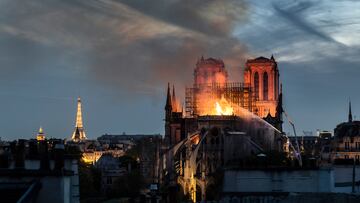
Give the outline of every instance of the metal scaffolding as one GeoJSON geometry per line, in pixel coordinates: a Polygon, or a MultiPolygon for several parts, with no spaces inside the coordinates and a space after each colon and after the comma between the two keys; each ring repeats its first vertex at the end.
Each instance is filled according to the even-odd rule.
{"type": "Polygon", "coordinates": [[[205,84],[195,85],[192,87],[187,87],[185,91],[185,111],[187,117],[192,117],[198,115],[201,111],[199,103],[202,103],[203,97],[200,98],[198,95],[203,94],[207,95],[205,99],[221,99],[222,97],[226,99],[234,109],[235,115],[239,107],[246,109],[251,112],[252,112],[253,107],[255,99],[251,86],[247,84],[241,83],[235,82],[237,83],[219,83],[205,84]]]}

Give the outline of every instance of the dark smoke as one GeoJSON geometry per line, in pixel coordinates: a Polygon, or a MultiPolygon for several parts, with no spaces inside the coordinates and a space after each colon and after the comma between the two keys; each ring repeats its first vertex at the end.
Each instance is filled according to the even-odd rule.
{"type": "MultiPolygon", "coordinates": [[[[192,72],[195,66],[196,60],[203,55],[207,57],[223,58],[228,68],[232,79],[237,80],[241,80],[241,74],[240,67],[243,65],[245,53],[245,47],[235,38],[231,34],[236,24],[245,20],[246,16],[246,4],[241,1],[192,1],[188,0],[182,1],[164,1],[124,0],[118,2],[127,6],[142,15],[133,17],[137,23],[142,23],[150,21],[155,27],[159,26],[158,34],[148,37],[149,33],[145,34],[145,38],[140,37],[126,44],[124,48],[125,52],[114,53],[118,59],[125,59],[125,63],[113,64],[108,68],[112,76],[121,75],[123,71],[131,71],[132,77],[141,83],[134,85],[140,89],[151,89],[155,87],[164,86],[168,81],[173,82],[181,86],[190,85],[192,80],[192,72]],[[175,29],[175,31],[167,32],[166,29],[175,29]]],[[[140,29],[130,29],[126,36],[140,36],[144,35],[144,30],[140,29]]],[[[137,25],[127,25],[124,18],[118,18],[122,23],[119,28],[127,30],[130,27],[137,27],[137,25]]],[[[109,75],[96,74],[107,79],[109,75]]],[[[100,60],[100,64],[104,62],[100,60]]]]}
{"type": "MultiPolygon", "coordinates": [[[[180,88],[191,84],[193,72],[197,59],[202,56],[209,57],[222,58],[230,74],[230,79],[241,80],[241,73],[240,69],[243,65],[246,54],[246,48],[231,34],[236,25],[246,21],[247,5],[243,0],[228,0],[224,1],[216,0],[203,1],[183,0],[160,0],[156,1],[136,0],[111,0],[107,1],[91,0],[69,0],[59,1],[51,0],[44,2],[32,1],[22,5],[22,1],[12,0],[3,1],[0,10],[2,14],[0,30],[13,38],[27,40],[40,45],[45,50],[54,49],[58,50],[56,57],[59,62],[64,63],[69,67],[77,66],[99,82],[124,91],[138,92],[146,94],[152,94],[164,89],[168,81],[174,83],[180,88]],[[22,9],[13,9],[20,5],[22,9]]],[[[48,68],[53,68],[54,61],[46,61],[45,64],[49,63],[48,68]]]]}

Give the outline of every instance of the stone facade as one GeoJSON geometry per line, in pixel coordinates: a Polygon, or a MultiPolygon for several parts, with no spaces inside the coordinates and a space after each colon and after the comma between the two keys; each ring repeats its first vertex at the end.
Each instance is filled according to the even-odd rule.
{"type": "Polygon", "coordinates": [[[278,100],[278,97],[280,93],[279,88],[280,85],[279,80],[279,71],[277,65],[277,63],[273,57],[270,59],[263,57],[257,57],[259,58],[247,60],[244,73],[244,82],[252,87],[255,95],[255,107],[253,111],[259,116],[263,118],[269,114],[274,118],[276,113],[276,108],[278,100]]]}

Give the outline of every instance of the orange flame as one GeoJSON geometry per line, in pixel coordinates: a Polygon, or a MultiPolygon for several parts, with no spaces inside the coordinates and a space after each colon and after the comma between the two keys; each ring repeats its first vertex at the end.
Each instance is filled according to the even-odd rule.
{"type": "Polygon", "coordinates": [[[223,97],[220,99],[211,99],[207,98],[202,100],[202,101],[199,105],[201,108],[200,115],[232,115],[234,114],[234,110],[230,103],[223,97]]]}
{"type": "Polygon", "coordinates": [[[227,100],[223,98],[219,101],[221,102],[216,101],[215,104],[216,115],[233,115],[233,109],[230,104],[226,101],[227,100]]]}

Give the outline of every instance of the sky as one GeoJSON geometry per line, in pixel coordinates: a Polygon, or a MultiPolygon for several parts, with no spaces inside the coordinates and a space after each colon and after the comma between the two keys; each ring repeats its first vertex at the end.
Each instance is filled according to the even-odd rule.
{"type": "Polygon", "coordinates": [[[4,140],[34,137],[41,125],[47,137],[70,138],[74,129],[77,97],[82,99],[84,127],[88,137],[93,139],[103,134],[163,133],[166,83],[171,82],[177,88],[177,95],[183,96],[185,85],[191,85],[196,61],[202,56],[223,59],[231,81],[243,81],[242,74],[246,59],[262,56],[269,57],[273,54],[278,63],[284,95],[284,107],[294,122],[299,135],[303,131],[332,130],[340,123],[347,119],[348,101],[352,102],[353,116],[360,117],[360,96],[358,92],[360,71],[360,12],[360,2],[353,0],[316,0],[312,1],[304,0],[211,0],[205,1],[181,0],[55,0],[39,1],[1,0],[0,6],[0,137],[4,140]]]}

